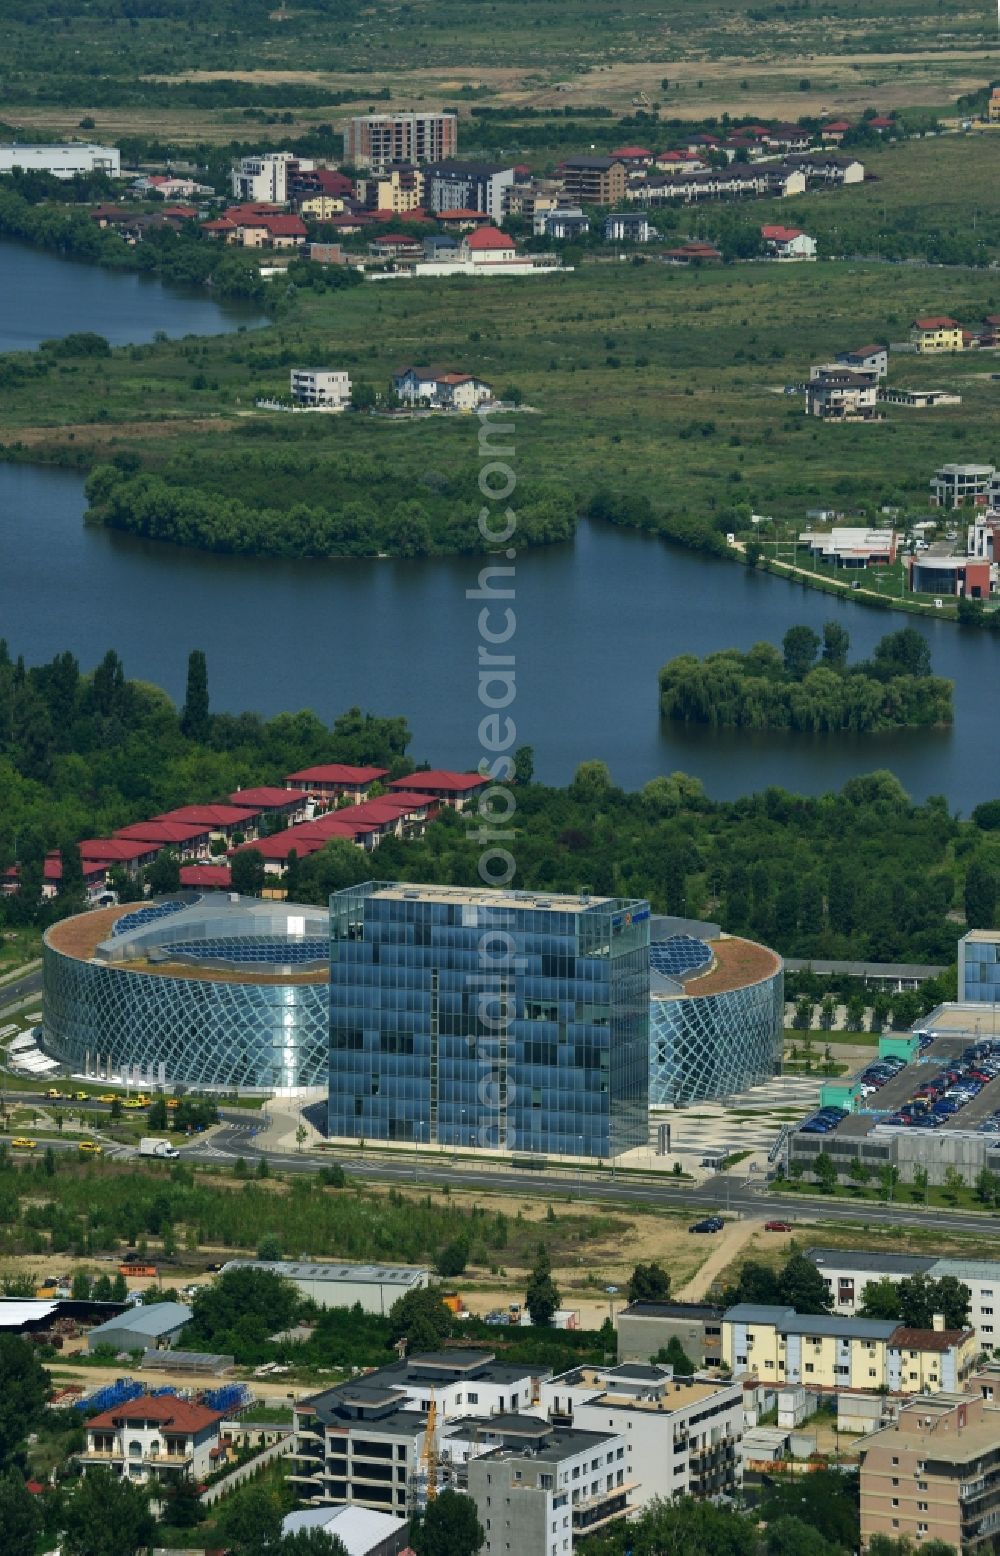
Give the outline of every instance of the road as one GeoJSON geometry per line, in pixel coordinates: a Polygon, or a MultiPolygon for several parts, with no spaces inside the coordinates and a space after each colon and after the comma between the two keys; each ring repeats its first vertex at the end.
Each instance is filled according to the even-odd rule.
{"type": "Polygon", "coordinates": [[[40,993],[42,985],[42,973],[40,967],[16,979],[0,985],[0,1013],[40,993]]]}
{"type": "MultiPolygon", "coordinates": [[[[713,1179],[699,1185],[674,1186],[672,1182],[618,1177],[585,1174],[580,1198],[593,1203],[639,1204],[655,1209],[689,1211],[700,1217],[712,1212],[762,1219],[857,1224],[980,1233],[995,1229],[995,1217],[983,1213],[891,1203],[847,1202],[785,1194],[753,1180],[713,1179]]],[[[560,1172],[519,1170],[497,1166],[485,1169],[452,1162],[438,1164],[372,1155],[360,1159],[353,1153],[340,1159],[349,1177],[372,1181],[458,1187],[564,1199],[577,1191],[576,1169],[560,1172]]],[[[331,1153],[262,1151],[253,1144],[258,1127],[255,1121],[235,1121],[223,1114],[224,1123],[209,1139],[180,1149],[182,1158],[207,1164],[266,1156],[270,1166],[286,1172],[312,1172],[339,1159],[331,1153]]]]}

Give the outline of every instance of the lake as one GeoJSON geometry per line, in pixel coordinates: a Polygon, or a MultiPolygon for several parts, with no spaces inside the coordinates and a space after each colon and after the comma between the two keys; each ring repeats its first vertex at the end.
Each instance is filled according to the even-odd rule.
{"type": "Polygon", "coordinates": [[[260,312],[252,304],[216,301],[206,292],[168,288],[151,276],[102,269],[21,244],[0,240],[0,352],[35,349],[43,339],[59,337],[75,331],[93,331],[106,337],[113,346],[151,341],[159,330],[175,338],[192,333],[214,334],[261,322],[260,312]]]}
{"type": "MultiPolygon", "coordinates": [[[[410,754],[441,766],[468,767],[478,759],[478,602],[468,600],[483,559],[292,562],[222,557],[175,549],[83,525],[82,480],[75,472],[0,465],[0,634],[31,663],[69,647],[90,668],[110,646],[122,655],[128,675],[155,681],[181,700],[190,648],[207,652],[212,703],[217,710],[275,712],[309,707],[326,721],[354,703],[383,715],[405,714],[414,733],[410,754]]],[[[987,634],[932,620],[918,624],[930,641],[935,671],[956,681],[955,730],[847,737],[690,730],[660,723],[657,706],[657,670],[671,656],[779,639],[790,624],[840,620],[851,632],[853,657],[869,654],[879,637],[908,623],[905,617],[860,607],[633,533],[585,522],[575,543],[525,552],[516,560],[516,631],[509,646],[516,654],[518,742],[534,746],[537,776],[552,783],[567,782],[580,760],[603,758],[617,782],[630,789],[678,768],[701,778],[714,798],[734,797],[772,784],[812,794],[836,788],[854,774],[888,766],[916,799],[941,792],[961,812],[996,794],[995,640],[987,634]]]]}

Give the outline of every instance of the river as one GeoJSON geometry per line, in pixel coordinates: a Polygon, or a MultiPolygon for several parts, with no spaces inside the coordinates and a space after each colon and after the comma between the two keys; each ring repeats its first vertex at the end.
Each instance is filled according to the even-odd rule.
{"type": "MultiPolygon", "coordinates": [[[[110,646],[119,650],[129,675],[157,682],[179,701],[191,647],[207,651],[213,707],[228,711],[313,709],[327,721],[352,704],[411,722],[414,756],[442,766],[466,767],[479,759],[478,604],[465,598],[483,563],[478,559],[277,562],[191,553],[83,525],[83,479],[75,472],[0,464],[0,635],[32,664],[68,647],[90,668],[110,646]]],[[[812,794],[838,787],[853,774],[888,766],[916,799],[940,792],[963,813],[1000,790],[996,777],[995,638],[939,621],[919,623],[931,643],[935,671],[956,681],[955,729],[858,737],[722,732],[663,725],[657,713],[657,670],[672,656],[779,640],[789,624],[839,619],[850,629],[854,655],[868,654],[880,636],[907,621],[627,532],[583,523],[575,543],[530,551],[517,558],[514,602],[518,742],[533,745],[540,779],[567,782],[580,760],[603,758],[617,782],[630,789],[678,768],[700,777],[714,798],[734,797],[772,784],[812,794]]],[[[0,342],[26,347],[56,333],[92,329],[117,342],[228,329],[257,320],[251,311],[168,290],[155,281],[96,269],[0,243],[0,342]]]]}

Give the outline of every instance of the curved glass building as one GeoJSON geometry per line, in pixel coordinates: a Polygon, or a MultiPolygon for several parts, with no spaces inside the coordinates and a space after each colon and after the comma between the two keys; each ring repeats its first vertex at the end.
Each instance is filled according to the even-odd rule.
{"type": "Polygon", "coordinates": [[[99,1077],[121,1076],[142,1084],[171,1084],[287,1090],[326,1086],[328,1066],[329,913],[310,906],[213,895],[137,907],[115,907],[82,914],[50,927],[43,945],[43,1033],[46,1049],[78,1073],[99,1077]]]}
{"type": "Polygon", "coordinates": [[[780,1070],[783,1035],[783,964],[778,954],[757,943],[720,933],[718,926],[686,924],[684,933],[663,934],[671,921],[661,921],[660,937],[650,944],[650,1106],[720,1098],[765,1082],[780,1070]]]}

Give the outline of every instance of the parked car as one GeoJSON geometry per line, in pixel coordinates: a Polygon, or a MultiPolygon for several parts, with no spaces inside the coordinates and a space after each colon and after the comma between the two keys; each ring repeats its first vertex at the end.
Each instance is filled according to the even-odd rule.
{"type": "Polygon", "coordinates": [[[716,1216],[711,1216],[702,1219],[689,1227],[689,1233],[715,1233],[722,1230],[725,1224],[723,1218],[716,1216]]]}
{"type": "Polygon", "coordinates": [[[791,1232],[793,1229],[791,1224],[780,1220],[771,1220],[764,1223],[764,1230],[767,1232],[777,1232],[782,1233],[791,1232]]]}

